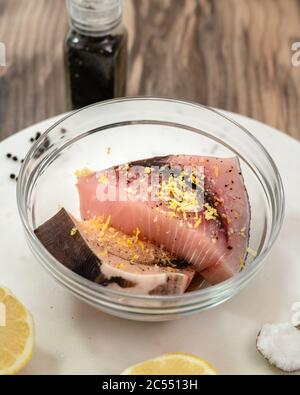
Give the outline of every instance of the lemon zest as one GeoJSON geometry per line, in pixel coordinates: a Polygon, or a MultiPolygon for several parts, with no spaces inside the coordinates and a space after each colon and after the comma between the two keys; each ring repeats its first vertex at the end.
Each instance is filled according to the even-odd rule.
{"type": "Polygon", "coordinates": [[[108,182],[109,180],[107,175],[104,174],[102,175],[98,178],[98,182],[104,184],[108,184],[108,182]]]}
{"type": "Polygon", "coordinates": [[[139,258],[139,255],[135,254],[131,257],[130,262],[132,263],[136,262],[139,258]]]}
{"type": "Polygon", "coordinates": [[[204,203],[205,212],[204,210],[204,215],[206,220],[216,220],[218,216],[218,212],[215,208],[211,206],[207,203],[205,205],[204,203]]]}
{"type": "Polygon", "coordinates": [[[219,176],[219,169],[218,165],[215,165],[214,168],[214,174],[216,178],[219,176]]]}
{"type": "Polygon", "coordinates": [[[137,243],[139,239],[139,236],[141,233],[140,229],[137,227],[134,232],[134,242],[137,243]]]}
{"type": "Polygon", "coordinates": [[[70,236],[72,236],[72,237],[76,235],[78,231],[76,227],[73,227],[70,232],[70,236]]]}
{"type": "Polygon", "coordinates": [[[75,171],[74,175],[78,178],[89,176],[92,172],[91,170],[85,167],[85,168],[80,169],[75,171]]]}
{"type": "Polygon", "coordinates": [[[194,223],[194,227],[195,229],[199,227],[202,222],[202,218],[201,217],[194,223]]]}

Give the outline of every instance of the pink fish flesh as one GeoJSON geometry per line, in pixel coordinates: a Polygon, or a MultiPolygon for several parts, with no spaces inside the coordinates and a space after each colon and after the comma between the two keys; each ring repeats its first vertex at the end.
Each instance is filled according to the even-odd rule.
{"type": "MultiPolygon", "coordinates": [[[[248,244],[250,224],[250,206],[238,158],[222,158],[180,155],[172,155],[164,157],[156,157],[138,161],[82,176],[78,178],[77,186],[79,191],[81,215],[83,220],[87,220],[98,217],[109,218],[113,227],[127,234],[132,234],[137,228],[141,233],[142,238],[163,247],[172,255],[193,265],[209,283],[215,284],[231,277],[241,269],[246,258],[248,244]],[[182,203],[174,198],[168,201],[164,198],[153,201],[153,185],[149,184],[150,174],[155,174],[157,167],[173,169],[202,168],[203,178],[199,189],[203,188],[203,202],[199,200],[192,211],[182,212],[182,203]],[[132,194],[131,186],[136,193],[136,183],[147,184],[147,195],[138,191],[133,198],[127,194],[132,194]],[[145,169],[146,178],[131,172],[136,167],[145,169]],[[112,199],[103,199],[114,187],[116,192],[112,199]],[[171,205],[180,207],[171,208],[171,205]],[[123,182],[125,176],[127,181],[123,182]]],[[[159,191],[162,186],[162,182],[160,178],[158,184],[154,186],[159,191]]]]}

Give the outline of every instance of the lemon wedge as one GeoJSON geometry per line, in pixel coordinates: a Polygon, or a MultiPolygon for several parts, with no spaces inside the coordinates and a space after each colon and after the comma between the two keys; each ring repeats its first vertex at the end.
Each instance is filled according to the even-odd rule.
{"type": "Polygon", "coordinates": [[[198,357],[191,354],[177,352],[175,353],[168,353],[154,359],[148,360],[144,362],[134,365],[128,368],[121,374],[124,375],[217,375],[218,373],[208,362],[198,357]]]}
{"type": "Polygon", "coordinates": [[[34,342],[34,326],[32,316],[11,292],[7,288],[0,287],[0,375],[9,375],[18,373],[30,360],[32,355],[34,342]]]}

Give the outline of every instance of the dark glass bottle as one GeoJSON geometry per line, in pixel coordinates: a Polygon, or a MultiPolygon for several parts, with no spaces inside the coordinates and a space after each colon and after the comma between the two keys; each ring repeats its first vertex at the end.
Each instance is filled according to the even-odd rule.
{"type": "Polygon", "coordinates": [[[87,105],[100,101],[124,96],[126,88],[127,39],[127,33],[122,23],[122,13],[121,0],[69,0],[68,5],[70,16],[71,29],[66,36],[64,50],[67,86],[68,105],[69,109],[78,109],[87,105]]]}

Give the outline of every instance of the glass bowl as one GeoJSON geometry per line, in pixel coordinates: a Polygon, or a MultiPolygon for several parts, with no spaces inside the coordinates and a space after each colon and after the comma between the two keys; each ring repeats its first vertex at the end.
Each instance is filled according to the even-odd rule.
{"type": "Polygon", "coordinates": [[[17,191],[18,208],[30,248],[37,259],[59,283],[79,298],[101,310],[111,314],[129,319],[152,321],[169,320],[216,306],[237,294],[255,275],[261,267],[281,228],[284,212],[284,192],[280,176],[273,160],[261,144],[245,128],[214,110],[194,103],[162,98],[125,98],[96,104],[72,113],[49,128],[34,145],[25,159],[19,177],[17,191]],[[239,157],[251,207],[251,225],[250,248],[258,252],[255,257],[249,254],[244,269],[230,279],[222,283],[177,296],[155,296],[134,295],[110,289],[87,280],[66,268],[47,251],[34,234],[34,229],[59,211],[62,205],[74,215],[79,217],[79,201],[76,189],[74,171],[84,167],[97,170],[139,159],[170,154],[210,155],[228,157],[235,155],[239,157]],[[106,154],[108,146],[111,148],[111,155],[106,154]]]}

